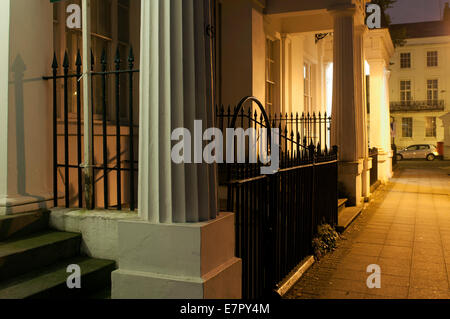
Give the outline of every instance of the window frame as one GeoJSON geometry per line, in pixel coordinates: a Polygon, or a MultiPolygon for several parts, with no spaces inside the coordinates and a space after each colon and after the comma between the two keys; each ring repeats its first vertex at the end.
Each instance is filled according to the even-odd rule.
{"type": "Polygon", "coordinates": [[[438,67],[439,65],[439,54],[438,50],[430,50],[432,51],[427,51],[426,60],[427,58],[427,67],[429,68],[438,67]],[[435,56],[430,56],[430,54],[434,54],[435,52],[435,56]]]}
{"type": "Polygon", "coordinates": [[[312,64],[306,61],[305,61],[303,65],[303,82],[304,86],[303,88],[304,104],[304,108],[305,112],[313,113],[312,112],[312,106],[313,100],[312,87],[313,83],[312,76],[312,64]]]}
{"type": "Polygon", "coordinates": [[[439,79],[435,78],[431,79],[427,79],[426,82],[426,92],[427,102],[430,103],[432,104],[430,105],[435,105],[439,100],[439,79]],[[431,93],[431,97],[430,99],[430,95],[431,93]]]}
{"type": "Polygon", "coordinates": [[[399,81],[399,88],[400,100],[401,102],[405,102],[407,103],[412,101],[413,100],[412,93],[412,80],[407,79],[403,79],[399,81]],[[407,89],[407,83],[409,83],[409,87],[407,89]]]}
{"type": "Polygon", "coordinates": [[[276,84],[275,75],[276,62],[275,58],[276,40],[271,38],[267,37],[265,42],[266,50],[265,60],[266,62],[266,69],[265,73],[266,73],[265,79],[266,89],[266,99],[265,103],[266,107],[266,111],[270,114],[274,111],[275,97],[276,84]]]}
{"type": "MultiPolygon", "coordinates": [[[[106,51],[109,70],[114,70],[115,66],[114,59],[117,47],[121,47],[121,52],[122,68],[127,68],[128,53],[131,41],[129,25],[130,21],[130,4],[128,1],[128,7],[123,1],[117,0],[102,0],[106,3],[101,3],[97,1],[93,2],[92,13],[92,27],[93,29],[91,33],[92,47],[95,56],[94,71],[101,71],[101,67],[100,59],[102,49],[96,50],[96,47],[102,47],[101,42],[106,46],[106,51]],[[128,17],[128,43],[119,38],[119,19],[121,10],[126,10],[128,17]],[[105,19],[97,19],[104,14],[105,19]],[[104,7],[108,8],[108,13],[103,10],[104,7]]],[[[75,73],[75,66],[76,50],[81,49],[82,37],[82,29],[68,29],[64,22],[67,16],[64,3],[53,3],[54,8],[54,12],[57,12],[57,20],[53,19],[54,25],[54,29],[59,28],[58,39],[54,39],[56,49],[56,43],[58,43],[58,51],[62,57],[67,49],[69,54],[70,66],[69,73],[75,73]]],[[[115,107],[116,103],[114,94],[115,82],[114,76],[109,76],[106,87],[107,95],[107,99],[112,103],[108,103],[107,114],[107,122],[115,122],[115,107]]],[[[119,122],[127,122],[129,118],[128,101],[128,96],[124,96],[123,92],[128,91],[128,79],[124,73],[121,77],[121,87],[120,115],[119,122]]],[[[69,97],[69,118],[76,118],[76,96],[69,97]]],[[[102,115],[102,110],[101,101],[94,104],[94,120],[100,119],[102,115]]],[[[61,106],[58,111],[58,119],[62,119],[63,110],[62,112],[63,103],[59,103],[61,106]]],[[[99,86],[101,82],[101,78],[96,76],[94,85],[99,86]]],[[[72,2],[81,6],[81,0],[74,0],[72,2]]],[[[74,91],[76,86],[75,82],[68,84],[73,86],[72,91],[74,91]]],[[[95,90],[99,95],[101,97],[101,90],[95,90]]],[[[93,99],[95,102],[96,98],[94,93],[93,99]]]]}
{"type": "Polygon", "coordinates": [[[412,65],[412,56],[411,52],[401,52],[400,55],[400,68],[403,69],[410,69],[412,65]],[[407,54],[408,58],[404,58],[403,56],[406,56],[407,54]]]}
{"type": "Polygon", "coordinates": [[[430,138],[436,138],[437,136],[437,120],[436,116],[429,116],[425,117],[425,137],[430,138]],[[431,120],[431,122],[428,121],[431,120]]]}
{"type": "Polygon", "coordinates": [[[413,118],[411,117],[402,117],[402,137],[405,138],[412,138],[413,136],[413,118]],[[409,123],[404,123],[407,122],[409,123]]]}

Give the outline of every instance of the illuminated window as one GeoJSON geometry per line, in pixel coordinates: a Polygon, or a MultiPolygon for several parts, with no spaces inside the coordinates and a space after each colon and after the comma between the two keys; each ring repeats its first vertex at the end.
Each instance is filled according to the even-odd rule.
{"type": "Polygon", "coordinates": [[[426,117],[425,128],[426,137],[436,137],[436,117],[426,117]]]}
{"type": "Polygon", "coordinates": [[[409,102],[412,100],[411,89],[411,81],[409,80],[403,80],[401,81],[400,82],[400,100],[403,102],[409,102]]]}
{"type": "Polygon", "coordinates": [[[275,79],[275,41],[268,39],[266,41],[266,108],[270,115],[274,110],[274,102],[275,84],[276,86],[275,79]]]}
{"type": "Polygon", "coordinates": [[[428,104],[430,105],[434,105],[437,103],[438,99],[438,81],[437,79],[433,79],[431,80],[427,80],[427,96],[428,104]]]}
{"type": "MultiPolygon", "coordinates": [[[[127,67],[127,63],[130,41],[129,18],[130,0],[97,0],[91,2],[91,40],[92,50],[94,57],[94,71],[102,71],[102,66],[100,60],[103,50],[107,51],[108,70],[115,69],[114,58],[117,46],[119,48],[122,61],[122,68],[127,67]],[[113,14],[117,14],[117,16],[113,18],[113,14]]],[[[68,29],[64,23],[67,15],[65,11],[66,5],[62,3],[54,3],[54,42],[55,50],[60,51],[60,58],[67,49],[69,58],[70,66],[69,73],[75,73],[76,69],[75,62],[78,50],[82,53],[82,29],[68,29]]],[[[93,106],[94,114],[101,115],[103,110],[102,81],[101,76],[97,76],[92,79],[93,85],[93,106]]],[[[120,89],[120,115],[124,120],[128,115],[128,109],[127,104],[128,98],[127,93],[128,84],[127,74],[120,75],[121,82],[120,89]]],[[[75,94],[69,98],[68,105],[69,113],[76,113],[77,103],[77,97],[75,94]]],[[[109,101],[116,101],[111,97],[114,80],[113,77],[109,77],[106,89],[109,101]]],[[[71,92],[76,92],[76,81],[69,82],[71,92]]],[[[107,111],[108,115],[116,113],[111,112],[114,107],[114,103],[109,103],[112,109],[107,111]]],[[[81,5],[82,0],[72,0],[71,3],[81,5]]]]}
{"type": "Polygon", "coordinates": [[[410,117],[406,118],[402,118],[402,137],[412,137],[413,123],[413,119],[410,117]]]}
{"type": "Polygon", "coordinates": [[[436,51],[428,51],[427,54],[427,66],[430,67],[437,67],[438,65],[438,52],[436,51]]]}
{"type": "Polygon", "coordinates": [[[304,108],[306,112],[311,112],[312,110],[312,104],[311,83],[311,65],[305,63],[304,66],[303,70],[304,78],[304,108]]]}
{"type": "Polygon", "coordinates": [[[400,64],[401,68],[411,68],[411,53],[407,52],[409,53],[401,53],[400,56],[400,64]]]}

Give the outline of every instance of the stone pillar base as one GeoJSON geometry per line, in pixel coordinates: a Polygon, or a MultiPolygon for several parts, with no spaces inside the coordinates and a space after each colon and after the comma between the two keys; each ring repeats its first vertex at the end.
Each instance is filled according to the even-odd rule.
{"type": "Polygon", "coordinates": [[[371,183],[370,176],[370,172],[373,166],[373,159],[370,157],[363,159],[362,183],[362,196],[366,202],[367,201],[368,201],[371,195],[370,190],[371,183]]]}
{"type": "Polygon", "coordinates": [[[378,159],[378,178],[382,184],[386,184],[393,175],[392,168],[392,162],[393,152],[386,152],[383,150],[379,150],[378,159]]]}
{"type": "Polygon", "coordinates": [[[53,208],[53,195],[31,196],[27,196],[15,195],[17,196],[5,197],[0,199],[0,216],[16,214],[24,213],[34,211],[40,210],[41,209],[45,210],[53,208]]]}
{"type": "Polygon", "coordinates": [[[162,298],[175,299],[240,299],[242,288],[242,265],[241,260],[235,257],[235,247],[234,214],[226,213],[219,215],[216,219],[205,223],[181,224],[152,224],[142,221],[119,221],[119,269],[112,273],[112,298],[119,299],[158,299],[162,298]]]}
{"type": "Polygon", "coordinates": [[[338,171],[339,185],[341,193],[345,193],[348,198],[348,202],[350,206],[363,206],[362,189],[362,181],[363,163],[362,159],[355,162],[344,162],[342,161],[338,163],[338,171]]]}

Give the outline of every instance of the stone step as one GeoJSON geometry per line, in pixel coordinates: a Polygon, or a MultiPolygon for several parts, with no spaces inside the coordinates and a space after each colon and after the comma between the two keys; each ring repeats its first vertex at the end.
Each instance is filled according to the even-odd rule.
{"type": "Polygon", "coordinates": [[[81,234],[77,234],[64,232],[50,231],[50,230],[26,236],[19,239],[10,239],[6,241],[0,242],[0,281],[8,279],[28,272],[32,270],[47,266],[64,259],[78,255],[80,252],[81,238],[81,234]]]}
{"type": "Polygon", "coordinates": [[[42,231],[47,229],[48,225],[50,212],[46,210],[14,215],[0,216],[0,242],[8,239],[15,238],[32,234],[36,232],[42,231]]]}
{"type": "Polygon", "coordinates": [[[345,231],[351,224],[359,215],[362,211],[363,207],[345,207],[338,215],[338,225],[336,226],[336,230],[341,233],[345,231]]]}
{"type": "Polygon", "coordinates": [[[338,213],[339,213],[344,209],[346,208],[346,204],[348,200],[347,198],[342,198],[344,199],[338,199],[338,213]]]}
{"type": "Polygon", "coordinates": [[[111,284],[111,273],[116,267],[114,261],[95,259],[87,257],[76,257],[64,260],[47,267],[36,270],[15,278],[6,282],[0,283],[0,299],[50,298],[62,299],[75,298],[108,298],[107,293],[102,293],[108,291],[111,284]],[[71,275],[67,271],[67,267],[73,264],[80,266],[81,274],[81,289],[69,289],[67,286],[67,278],[71,275]]]}

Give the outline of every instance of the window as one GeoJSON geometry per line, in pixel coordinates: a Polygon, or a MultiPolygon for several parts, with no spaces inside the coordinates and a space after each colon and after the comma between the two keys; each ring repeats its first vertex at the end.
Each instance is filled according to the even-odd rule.
{"type": "Polygon", "coordinates": [[[307,113],[312,111],[312,104],[311,83],[311,65],[306,63],[305,62],[303,71],[304,75],[304,109],[307,113]]]}
{"type": "Polygon", "coordinates": [[[407,52],[409,53],[401,53],[400,56],[400,67],[403,68],[411,68],[411,53],[407,52]]]}
{"type": "Polygon", "coordinates": [[[275,67],[275,41],[268,39],[266,41],[266,107],[269,114],[274,112],[274,105],[275,81],[275,73],[274,75],[275,67]]]}
{"type": "Polygon", "coordinates": [[[414,120],[410,117],[406,118],[402,118],[402,137],[412,137],[413,121],[414,120]]]}
{"type": "Polygon", "coordinates": [[[412,100],[411,91],[411,81],[409,80],[403,80],[401,81],[400,82],[400,100],[403,102],[409,102],[412,100]]]}
{"type": "Polygon", "coordinates": [[[426,137],[436,137],[436,117],[426,117],[425,127],[425,131],[426,137]]]}
{"type": "MultiPolygon", "coordinates": [[[[121,69],[128,66],[127,60],[128,56],[130,39],[129,20],[130,9],[129,0],[97,0],[91,2],[91,28],[92,50],[94,58],[94,71],[98,72],[102,70],[102,66],[100,60],[103,50],[106,50],[108,66],[108,70],[115,69],[114,59],[117,47],[119,48],[122,62],[121,69]],[[117,14],[116,18],[112,14],[117,14]],[[116,2],[117,6],[113,6],[116,2]]],[[[64,23],[58,23],[66,20],[65,5],[54,3],[54,9],[55,31],[54,40],[55,50],[59,50],[61,57],[66,49],[69,55],[70,67],[69,73],[73,73],[76,71],[75,62],[78,50],[82,53],[82,31],[79,29],[70,29],[66,27],[64,23]]],[[[100,116],[103,112],[102,80],[100,76],[93,77],[93,108],[95,116],[100,116]]],[[[124,74],[120,76],[120,117],[124,119],[128,116],[128,81],[127,76],[124,74]]],[[[108,104],[110,106],[107,111],[108,120],[115,119],[115,99],[112,95],[114,91],[114,77],[110,76],[106,87],[108,104]]],[[[76,113],[77,103],[77,97],[74,95],[69,98],[69,113],[76,113]]],[[[70,81],[70,91],[75,92],[76,88],[76,81],[70,81]]],[[[72,0],[72,3],[81,5],[82,0],[72,0]]]]}
{"type": "Polygon", "coordinates": [[[438,52],[436,51],[428,51],[427,54],[427,66],[430,67],[437,67],[438,65],[438,52]]]}
{"type": "Polygon", "coordinates": [[[431,80],[427,80],[427,100],[429,105],[436,105],[438,100],[438,81],[437,79],[433,79],[431,80]]]}

